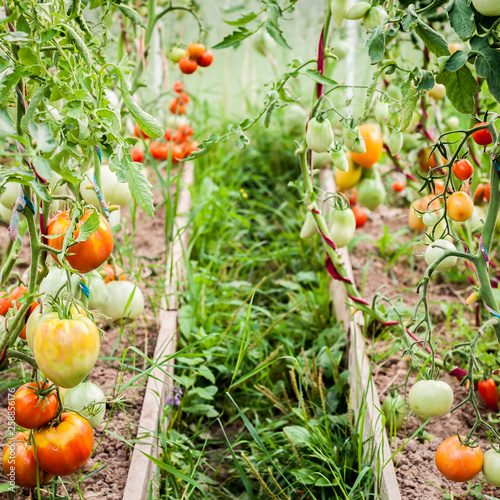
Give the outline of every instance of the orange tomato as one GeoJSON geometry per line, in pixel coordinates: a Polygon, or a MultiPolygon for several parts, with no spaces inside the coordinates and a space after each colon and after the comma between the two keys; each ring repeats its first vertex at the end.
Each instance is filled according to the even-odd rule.
{"type": "MultiPolygon", "coordinates": [[[[73,245],[67,250],[66,259],[70,266],[74,269],[82,273],[87,273],[99,267],[109,258],[114,246],[114,240],[112,232],[108,222],[104,216],[99,214],[100,221],[98,230],[91,235],[87,240],[79,242],[73,245]]],[[[55,250],[61,250],[63,246],[64,238],[71,225],[71,218],[68,210],[57,213],[51,218],[47,230],[47,235],[52,236],[61,235],[57,238],[52,238],[48,240],[48,245],[55,250]]],[[[78,222],[74,234],[75,240],[80,233],[80,226],[92,215],[92,209],[87,209],[78,222]]],[[[50,255],[59,263],[58,257],[54,254],[50,255]]]]}
{"type": "MultiPolygon", "coordinates": [[[[476,187],[473,198],[475,203],[479,203],[483,202],[488,203],[490,202],[491,194],[491,185],[492,184],[488,183],[486,185],[480,184],[476,187]]],[[[1,298],[0,301],[2,300],[1,298]]]]}
{"type": "Polygon", "coordinates": [[[185,108],[184,104],[180,103],[178,98],[173,98],[175,99],[170,100],[169,105],[168,104],[169,109],[172,114],[184,114],[185,112],[185,108]]]}
{"type": "Polygon", "coordinates": [[[34,432],[34,438],[40,467],[45,471],[51,474],[61,476],[66,476],[74,473],[81,469],[86,463],[90,457],[93,447],[93,432],[91,426],[84,418],[73,412],[62,414],[60,423],[53,426],[46,426],[39,429],[34,432]]]}
{"type": "Polygon", "coordinates": [[[179,94],[183,92],[184,86],[182,82],[178,81],[175,81],[173,85],[173,90],[177,93],[179,94]]]}
{"type": "Polygon", "coordinates": [[[378,125],[366,123],[359,126],[358,127],[360,134],[364,141],[366,148],[366,152],[359,154],[351,152],[351,157],[354,162],[366,168],[370,168],[379,161],[382,155],[383,147],[383,140],[381,131],[378,125]]]}
{"type": "Polygon", "coordinates": [[[447,199],[447,213],[449,217],[453,220],[457,222],[463,222],[468,220],[471,216],[473,211],[474,205],[472,200],[470,196],[466,193],[461,191],[451,194],[447,199]]]}
{"type": "Polygon", "coordinates": [[[114,268],[110,263],[106,263],[103,268],[101,274],[104,278],[104,282],[107,283],[118,280],[117,279],[116,275],[117,272],[119,281],[124,281],[127,277],[123,269],[119,266],[115,264],[114,268]],[[116,274],[115,270],[116,269],[116,274]]]}
{"type": "Polygon", "coordinates": [[[435,456],[435,462],[438,469],[444,477],[452,481],[459,482],[465,482],[470,480],[477,476],[481,470],[483,463],[483,457],[481,449],[478,447],[473,448],[463,445],[456,435],[447,439],[439,446],[435,456]]]}
{"type": "Polygon", "coordinates": [[[190,74],[194,73],[197,69],[198,66],[197,61],[189,57],[183,57],[179,62],[179,68],[182,73],[186,74],[190,74]]]}
{"type": "Polygon", "coordinates": [[[188,45],[188,54],[191,58],[196,59],[200,58],[204,53],[205,51],[205,47],[203,44],[199,43],[192,43],[188,45]]]}
{"type": "Polygon", "coordinates": [[[420,168],[422,172],[427,173],[432,169],[436,168],[438,165],[435,153],[431,154],[431,148],[422,148],[417,154],[418,159],[420,168]]]}
{"type": "Polygon", "coordinates": [[[362,227],[366,224],[367,220],[367,215],[365,210],[360,206],[354,206],[350,208],[354,214],[356,223],[356,228],[358,228],[362,227]]]}
{"type": "Polygon", "coordinates": [[[474,169],[470,161],[466,159],[460,159],[454,163],[452,167],[452,171],[456,178],[462,181],[469,179],[474,173],[474,169]]]}
{"type": "Polygon", "coordinates": [[[400,179],[393,182],[392,187],[393,191],[398,193],[403,191],[405,189],[406,185],[405,181],[404,181],[400,179]]]}
{"type": "MultiPolygon", "coordinates": [[[[36,488],[37,484],[37,464],[35,455],[33,445],[29,443],[29,431],[16,433],[8,442],[4,450],[2,463],[5,474],[9,477],[12,477],[16,485],[25,488],[36,488]]],[[[53,476],[39,468],[38,473],[40,486],[50,481],[53,476]]]]}
{"type": "Polygon", "coordinates": [[[431,201],[435,197],[432,195],[428,195],[413,202],[409,210],[409,225],[412,229],[420,231],[425,229],[426,227],[422,220],[422,218],[418,212],[424,212],[428,210],[435,211],[440,210],[441,204],[438,199],[431,201]]]}
{"type": "Polygon", "coordinates": [[[9,400],[9,410],[12,409],[15,413],[15,421],[17,425],[26,429],[36,429],[46,424],[54,418],[59,407],[57,395],[54,390],[48,390],[50,384],[39,382],[31,382],[23,385],[16,391],[13,398],[9,400]]]}

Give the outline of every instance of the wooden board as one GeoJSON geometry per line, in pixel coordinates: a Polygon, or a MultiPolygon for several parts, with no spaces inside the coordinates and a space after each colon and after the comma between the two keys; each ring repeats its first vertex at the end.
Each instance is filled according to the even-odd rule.
{"type": "MultiPolygon", "coordinates": [[[[364,445],[363,452],[363,459],[370,461],[377,480],[376,493],[383,500],[402,500],[392,460],[388,437],[382,421],[382,413],[380,400],[376,389],[371,377],[370,363],[365,351],[366,347],[363,331],[364,318],[361,312],[352,315],[344,285],[341,281],[332,280],[331,289],[332,298],[337,319],[343,322],[349,334],[348,349],[348,362],[351,405],[356,417],[357,424],[363,426],[361,430],[364,445]],[[364,419],[359,424],[359,416],[364,413],[364,419]]],[[[323,191],[332,193],[336,191],[333,173],[329,168],[321,171],[320,178],[323,191]]],[[[349,255],[347,248],[343,248],[338,250],[343,259],[348,276],[354,281],[353,273],[349,255]]]]}
{"type": "Polygon", "coordinates": [[[123,500],[147,500],[149,487],[155,472],[155,466],[145,454],[156,457],[158,452],[158,434],[163,413],[168,396],[172,393],[173,385],[171,376],[174,372],[174,366],[173,359],[165,363],[165,358],[175,354],[178,335],[178,303],[177,296],[179,285],[184,277],[185,269],[183,258],[188,245],[187,216],[191,206],[191,198],[189,190],[194,178],[194,165],[186,162],[181,180],[182,185],[177,210],[177,216],[174,222],[174,232],[176,236],[169,249],[169,256],[167,261],[165,294],[162,300],[162,309],[159,315],[159,331],[153,359],[157,365],[152,371],[148,378],[143,405],[139,420],[137,434],[124,493],[123,500]]]}

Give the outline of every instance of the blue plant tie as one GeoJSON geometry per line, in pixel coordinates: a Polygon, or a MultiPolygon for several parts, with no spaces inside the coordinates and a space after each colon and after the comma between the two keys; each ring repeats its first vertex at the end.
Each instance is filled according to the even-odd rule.
{"type": "Polygon", "coordinates": [[[88,287],[83,282],[79,281],[79,285],[82,291],[89,300],[90,297],[90,291],[88,287]]]}

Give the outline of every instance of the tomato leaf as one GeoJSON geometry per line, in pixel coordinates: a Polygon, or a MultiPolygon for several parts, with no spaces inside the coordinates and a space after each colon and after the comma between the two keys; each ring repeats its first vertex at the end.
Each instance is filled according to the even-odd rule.
{"type": "Polygon", "coordinates": [[[416,26],[415,31],[429,51],[433,53],[439,57],[444,56],[450,55],[448,44],[444,37],[429,26],[419,19],[416,26]]]}
{"type": "Polygon", "coordinates": [[[164,134],[164,130],[157,120],[141,108],[131,94],[126,82],[123,73],[122,75],[122,84],[120,88],[124,102],[130,112],[143,132],[151,138],[156,138],[160,137],[164,134]]]}
{"type": "Polygon", "coordinates": [[[401,86],[402,96],[402,104],[401,121],[399,129],[402,131],[408,128],[412,119],[413,114],[416,108],[419,98],[419,94],[416,89],[412,86],[411,81],[408,77],[401,86]]]}
{"type": "Polygon", "coordinates": [[[128,6],[122,3],[118,5],[118,6],[121,12],[135,24],[140,26],[145,29],[147,29],[147,26],[142,16],[133,9],[128,6]]]}
{"type": "Polygon", "coordinates": [[[212,47],[213,50],[217,50],[230,47],[235,47],[239,45],[243,40],[249,37],[258,31],[265,23],[261,23],[253,32],[241,26],[230,34],[225,37],[221,42],[212,47]]]}
{"type": "Polygon", "coordinates": [[[478,54],[475,64],[477,72],[480,77],[486,78],[488,85],[490,91],[496,100],[500,102],[500,76],[498,70],[500,66],[500,53],[489,46],[487,38],[475,36],[470,40],[471,49],[478,54]]]}
{"type": "Polygon", "coordinates": [[[12,89],[19,81],[23,77],[29,75],[29,71],[21,66],[16,66],[15,69],[9,69],[2,77],[0,81],[0,102],[4,101],[8,98],[10,93],[12,89]]]}
{"type": "Polygon", "coordinates": [[[237,20],[231,21],[227,20],[223,18],[223,21],[227,24],[233,26],[242,26],[249,23],[250,22],[257,18],[258,14],[254,12],[249,12],[247,13],[243,13],[237,20]]]}
{"type": "Polygon", "coordinates": [[[95,208],[89,217],[82,223],[80,227],[80,231],[78,236],[75,240],[75,242],[79,242],[87,240],[89,237],[99,229],[100,221],[99,213],[95,208]]]}
{"type": "Polygon", "coordinates": [[[29,123],[33,120],[37,109],[43,98],[52,84],[51,79],[39,87],[34,94],[27,109],[25,114],[21,120],[21,130],[26,131],[29,123]]]}
{"type": "Polygon", "coordinates": [[[35,142],[37,146],[37,150],[44,152],[49,152],[55,149],[57,145],[55,140],[51,129],[48,123],[40,123],[38,124],[32,121],[31,121],[28,126],[29,133],[35,142]]]}
{"type": "Polygon", "coordinates": [[[450,56],[444,67],[445,70],[450,71],[457,71],[467,63],[469,52],[467,51],[457,51],[450,56]]]}
{"type": "Polygon", "coordinates": [[[365,45],[369,48],[368,53],[370,57],[372,65],[378,62],[382,59],[385,52],[385,38],[384,36],[385,26],[379,26],[370,30],[370,35],[365,45]]]}
{"type": "Polygon", "coordinates": [[[469,0],[451,0],[449,4],[445,6],[445,10],[448,11],[448,16],[452,27],[459,36],[464,39],[467,39],[471,37],[475,31],[474,14],[469,4],[469,0]]]}
{"type": "Polygon", "coordinates": [[[148,215],[152,216],[154,212],[154,208],[152,191],[152,186],[146,177],[142,164],[137,162],[130,162],[125,154],[122,160],[122,165],[130,191],[134,199],[139,205],[148,215]]]}
{"type": "Polygon", "coordinates": [[[436,81],[441,84],[445,85],[446,89],[446,94],[455,108],[460,112],[466,114],[473,113],[475,109],[475,94],[480,91],[476,80],[467,66],[464,66],[455,72],[443,71],[437,76],[436,81]]]}
{"type": "Polygon", "coordinates": [[[425,70],[421,70],[421,80],[417,88],[417,91],[426,91],[431,90],[434,86],[435,82],[434,77],[431,73],[425,70]]]}
{"type": "Polygon", "coordinates": [[[12,120],[7,110],[7,108],[3,108],[0,112],[0,138],[3,138],[7,136],[14,136],[16,133],[12,120]]]}
{"type": "Polygon", "coordinates": [[[314,81],[318,83],[332,87],[334,87],[338,86],[338,82],[330,78],[323,75],[316,70],[311,69],[307,69],[303,74],[307,76],[314,81]]]}

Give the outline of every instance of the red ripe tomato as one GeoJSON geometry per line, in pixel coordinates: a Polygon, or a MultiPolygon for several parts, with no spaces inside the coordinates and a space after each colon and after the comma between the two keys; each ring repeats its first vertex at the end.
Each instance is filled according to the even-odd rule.
{"type": "Polygon", "coordinates": [[[40,305],[39,302],[34,302],[30,307],[27,312],[25,316],[25,325],[19,335],[19,336],[22,340],[26,340],[26,324],[33,311],[40,305]]]}
{"type": "Polygon", "coordinates": [[[188,55],[193,59],[197,59],[201,57],[204,53],[205,51],[205,47],[203,44],[199,43],[192,43],[188,45],[188,55]]]}
{"type": "Polygon", "coordinates": [[[404,181],[400,179],[395,181],[394,181],[392,185],[392,189],[393,191],[398,193],[403,191],[405,189],[406,185],[405,181],[404,181]]]}
{"type": "Polygon", "coordinates": [[[473,174],[474,170],[472,165],[470,161],[466,159],[462,159],[457,161],[453,164],[452,171],[456,178],[462,181],[469,179],[473,174]]]}
{"type": "Polygon", "coordinates": [[[475,203],[479,203],[483,202],[488,203],[490,202],[491,194],[491,185],[492,184],[488,183],[486,185],[480,184],[476,187],[473,198],[475,203]]]}
{"type": "Polygon", "coordinates": [[[447,213],[449,217],[453,220],[457,222],[462,222],[467,221],[471,217],[473,210],[474,206],[473,202],[471,198],[467,193],[460,191],[452,194],[448,197],[447,202],[447,213]]]}
{"type": "Polygon", "coordinates": [[[184,148],[181,146],[173,143],[172,148],[172,161],[175,163],[183,159],[185,155],[184,152],[184,148]]]}
{"type": "MultiPolygon", "coordinates": [[[[33,446],[29,442],[29,431],[18,433],[8,441],[8,443],[4,450],[2,463],[4,471],[8,478],[12,478],[17,486],[24,488],[35,488],[37,485],[37,465],[33,446]]],[[[54,477],[40,468],[38,472],[40,485],[44,484],[50,481],[54,477]]]]}
{"type": "MultiPolygon", "coordinates": [[[[72,268],[82,273],[87,273],[99,267],[109,258],[114,246],[113,234],[108,222],[103,215],[99,214],[100,222],[99,229],[95,232],[85,241],[78,242],[70,247],[67,252],[66,259],[72,268]]],[[[55,250],[61,250],[63,245],[65,235],[71,224],[71,218],[68,210],[57,213],[51,218],[47,230],[48,236],[61,235],[60,238],[48,239],[48,245],[55,250]]],[[[87,209],[84,214],[80,219],[74,232],[74,239],[78,237],[82,223],[92,215],[92,209],[87,209]]],[[[58,257],[52,253],[53,258],[59,263],[58,257]]]]}
{"type": "Polygon", "coordinates": [[[169,150],[169,145],[164,143],[156,142],[158,141],[152,141],[149,147],[149,150],[151,154],[154,159],[162,161],[167,159],[168,158],[169,150]]]}
{"type": "Polygon", "coordinates": [[[178,130],[186,137],[190,137],[194,133],[193,129],[190,125],[186,124],[184,124],[180,126],[178,130]]]}
{"type": "Polygon", "coordinates": [[[169,101],[169,109],[172,114],[184,114],[185,112],[185,108],[184,104],[180,103],[178,98],[175,98],[169,101]]]}
{"type": "Polygon", "coordinates": [[[164,137],[166,141],[170,141],[172,138],[172,130],[171,128],[167,128],[165,132],[164,137]]]}
{"type": "Polygon", "coordinates": [[[142,163],[144,160],[145,155],[143,150],[139,148],[132,148],[131,151],[131,156],[133,161],[142,163]]]}
{"type": "Polygon", "coordinates": [[[493,379],[489,378],[489,379],[482,381],[478,382],[478,390],[483,400],[490,410],[494,412],[498,412],[499,394],[495,383],[493,379]]]}
{"type": "Polygon", "coordinates": [[[482,450],[478,447],[473,448],[463,445],[456,435],[447,439],[439,446],[435,456],[436,465],[443,476],[452,481],[459,482],[466,482],[476,477],[481,470],[483,463],[482,450]]]}
{"type": "Polygon", "coordinates": [[[140,138],[149,139],[149,136],[144,133],[137,124],[134,127],[134,133],[135,137],[140,138]]]}
{"type": "Polygon", "coordinates": [[[40,382],[32,382],[22,385],[16,392],[13,398],[9,400],[9,409],[15,410],[15,421],[17,425],[26,429],[35,429],[44,425],[53,419],[59,407],[57,396],[54,390],[49,390],[49,384],[40,382]]]}
{"type": "Polygon", "coordinates": [[[209,50],[207,50],[199,57],[197,61],[199,66],[202,67],[207,67],[211,65],[213,61],[214,57],[213,52],[209,50]]]}
{"type": "MultiPolygon", "coordinates": [[[[473,139],[478,145],[485,146],[492,144],[493,140],[492,136],[489,130],[488,129],[484,129],[473,133],[472,136],[473,139]]],[[[487,122],[483,122],[478,124],[477,124],[472,128],[475,128],[486,125],[489,123],[487,122]]]]}
{"type": "Polygon", "coordinates": [[[350,208],[354,214],[356,223],[356,228],[358,228],[362,227],[366,224],[367,220],[367,215],[364,209],[360,206],[354,206],[350,208]]]}
{"type": "Polygon", "coordinates": [[[17,305],[17,309],[20,309],[20,304],[16,301],[28,291],[27,287],[21,285],[15,288],[8,294],[5,291],[0,298],[0,315],[5,316],[10,308],[14,307],[14,303],[17,305]]]}
{"type": "Polygon", "coordinates": [[[342,191],[342,192],[347,198],[351,207],[353,205],[357,202],[357,192],[355,188],[353,188],[346,191],[342,191]]]}
{"type": "Polygon", "coordinates": [[[92,452],[94,442],[92,429],[90,425],[84,418],[73,412],[61,414],[61,423],[51,426],[46,426],[33,432],[38,457],[39,465],[43,470],[51,474],[61,476],[66,476],[74,473],[81,469],[87,462],[92,452]]]}
{"type": "Polygon", "coordinates": [[[183,133],[179,130],[175,132],[172,137],[172,141],[176,143],[176,144],[180,144],[184,142],[186,138],[185,137],[183,133]]]}
{"type": "Polygon", "coordinates": [[[188,94],[183,92],[180,96],[180,98],[181,102],[185,104],[189,103],[190,99],[189,95],[188,94]]]}
{"type": "Polygon", "coordinates": [[[182,73],[186,74],[190,74],[194,73],[197,69],[198,66],[197,61],[189,57],[183,57],[179,62],[179,68],[182,73]]]}
{"type": "Polygon", "coordinates": [[[117,281],[117,277],[116,274],[118,274],[118,280],[123,281],[127,279],[126,275],[121,267],[115,264],[114,268],[110,263],[105,264],[101,273],[104,279],[104,283],[108,283],[112,281],[117,281]],[[116,268],[116,273],[114,272],[116,268]]]}
{"type": "Polygon", "coordinates": [[[173,90],[177,93],[179,94],[183,92],[184,86],[182,82],[178,81],[175,81],[173,85],[173,90]]]}

